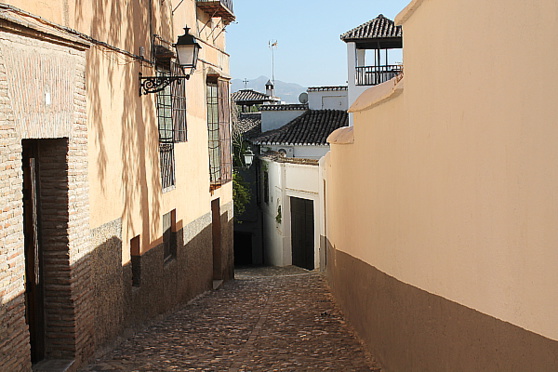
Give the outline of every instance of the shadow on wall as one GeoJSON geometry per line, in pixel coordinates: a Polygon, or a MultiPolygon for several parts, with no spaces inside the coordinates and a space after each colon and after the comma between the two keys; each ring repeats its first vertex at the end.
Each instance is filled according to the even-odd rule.
{"type": "MultiPolygon", "coordinates": [[[[89,109],[88,116],[89,139],[95,142],[97,175],[90,175],[91,179],[98,179],[103,193],[115,185],[115,180],[108,179],[108,174],[121,174],[120,184],[121,189],[117,196],[123,203],[121,217],[127,224],[124,231],[131,231],[134,217],[142,216],[141,234],[144,241],[151,242],[156,235],[161,221],[160,199],[156,197],[150,199],[149,195],[161,195],[158,133],[153,95],[139,97],[139,74],[141,66],[139,61],[102,47],[93,46],[87,54],[87,93],[89,109]],[[112,145],[116,127],[121,129],[120,147],[116,148],[112,145]],[[113,167],[121,167],[117,172],[113,167]]],[[[93,2],[78,0],[76,6],[78,28],[83,29],[89,26],[91,36],[137,55],[139,46],[144,46],[150,51],[151,39],[149,23],[150,12],[143,2],[130,1],[124,2],[101,0],[93,2]],[[89,9],[92,15],[91,25],[87,25],[88,18],[85,14],[89,9]]]]}
{"type": "MultiPolygon", "coordinates": [[[[60,338],[54,331],[46,333],[46,359],[75,359],[78,366],[87,361],[95,351],[112,342],[127,329],[135,330],[141,328],[145,321],[185,303],[200,294],[212,288],[213,273],[211,224],[207,224],[184,245],[183,240],[184,233],[182,229],[176,232],[176,252],[173,258],[165,259],[163,246],[159,245],[140,257],[139,268],[132,268],[132,264],[122,265],[122,241],[118,236],[103,237],[104,242],[100,244],[89,254],[69,267],[72,276],[80,276],[79,279],[50,290],[70,294],[71,300],[68,307],[56,309],[45,320],[46,330],[50,329],[49,321],[68,329],[70,337],[60,338]],[[134,280],[133,275],[140,275],[139,280],[134,280]],[[82,343],[83,338],[91,341],[82,343]],[[62,324],[59,319],[65,319],[62,324]]],[[[25,322],[25,294],[23,293],[14,299],[0,306],[0,326],[2,330],[0,341],[0,371],[18,371],[25,365],[30,366],[29,334],[25,322]]],[[[44,280],[49,281],[48,272],[44,280]]]]}
{"type": "Polygon", "coordinates": [[[170,310],[178,304],[185,303],[197,295],[212,288],[212,268],[211,243],[211,227],[208,226],[185,246],[182,243],[183,230],[176,233],[179,241],[176,255],[173,259],[165,261],[164,248],[160,245],[141,256],[140,269],[134,271],[131,264],[121,265],[122,243],[117,237],[113,237],[94,251],[89,260],[94,269],[92,275],[95,279],[93,286],[93,304],[96,309],[94,331],[96,348],[101,347],[113,340],[127,328],[138,328],[147,320],[170,310]],[[133,274],[139,275],[139,286],[133,286],[133,274]]]}
{"type": "Polygon", "coordinates": [[[0,339],[0,369],[6,371],[31,370],[31,364],[28,329],[26,324],[24,315],[25,299],[25,294],[22,293],[10,301],[4,303],[4,299],[0,296],[0,328],[2,337],[0,339]],[[14,342],[5,342],[4,335],[8,336],[12,340],[18,340],[14,342]]]}

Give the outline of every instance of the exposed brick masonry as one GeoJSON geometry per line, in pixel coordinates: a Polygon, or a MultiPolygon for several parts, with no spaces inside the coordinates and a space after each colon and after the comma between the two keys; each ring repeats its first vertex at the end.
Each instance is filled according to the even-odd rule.
{"type": "Polygon", "coordinates": [[[10,335],[10,338],[0,337],[0,369],[10,371],[29,370],[31,365],[29,357],[30,353],[28,338],[28,330],[25,322],[24,293],[24,284],[25,262],[22,245],[23,237],[22,191],[21,186],[22,173],[21,164],[22,148],[14,126],[14,118],[8,94],[8,85],[6,71],[2,52],[0,55],[0,200],[0,335],[10,335]]]}
{"type": "Polygon", "coordinates": [[[124,245],[121,239],[122,225],[120,219],[105,224],[91,231],[92,244],[96,247],[86,261],[93,272],[95,280],[92,286],[94,295],[92,308],[95,320],[94,344],[99,348],[109,344],[127,329],[134,329],[141,326],[148,319],[165,312],[211,288],[212,279],[211,242],[211,215],[207,214],[188,224],[176,233],[176,257],[165,261],[163,244],[153,248],[141,255],[141,284],[133,287],[132,278],[132,268],[129,263],[122,266],[122,250],[124,245]]]}
{"type": "Polygon", "coordinates": [[[40,139],[40,164],[44,242],[47,358],[85,359],[93,352],[91,296],[89,266],[76,264],[90,252],[87,170],[87,127],[85,81],[85,53],[82,45],[76,49],[31,38],[21,34],[12,34],[0,30],[0,145],[2,162],[0,166],[0,219],[2,239],[0,244],[0,370],[18,371],[30,369],[29,335],[25,320],[24,282],[25,262],[23,244],[23,226],[21,142],[24,138],[40,139]]]}

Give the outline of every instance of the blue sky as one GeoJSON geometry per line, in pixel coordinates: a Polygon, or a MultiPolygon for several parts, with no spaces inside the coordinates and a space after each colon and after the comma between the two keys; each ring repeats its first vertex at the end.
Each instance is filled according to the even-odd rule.
{"type": "Polygon", "coordinates": [[[232,77],[240,79],[254,79],[262,75],[271,77],[271,52],[268,46],[269,40],[278,40],[278,46],[275,52],[275,76],[276,80],[308,86],[333,85],[345,85],[347,79],[346,62],[346,44],[338,38],[341,34],[375,17],[381,13],[392,20],[411,0],[245,0],[234,0],[234,10],[237,21],[227,27],[227,52],[231,54],[230,64],[232,77]]]}

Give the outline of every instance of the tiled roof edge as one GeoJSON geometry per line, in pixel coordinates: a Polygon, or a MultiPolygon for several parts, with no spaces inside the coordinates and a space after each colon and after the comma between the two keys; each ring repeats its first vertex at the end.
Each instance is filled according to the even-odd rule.
{"type": "Polygon", "coordinates": [[[310,87],[306,90],[309,92],[318,91],[344,91],[348,90],[348,86],[321,86],[317,87],[310,87]]]}
{"type": "Polygon", "coordinates": [[[307,110],[309,105],[305,104],[280,104],[278,105],[262,105],[260,108],[261,111],[280,111],[299,110],[307,110]]]}

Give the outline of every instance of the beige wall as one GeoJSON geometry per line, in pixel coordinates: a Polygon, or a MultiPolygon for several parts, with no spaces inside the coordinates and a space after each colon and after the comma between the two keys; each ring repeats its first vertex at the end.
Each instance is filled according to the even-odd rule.
{"type": "Polygon", "coordinates": [[[363,96],[355,103],[361,108],[355,113],[354,144],[333,145],[326,167],[327,183],[328,237],[336,248],[364,261],[399,280],[554,340],[558,340],[557,284],[558,280],[558,155],[556,119],[558,115],[558,68],[555,63],[558,43],[558,4],[554,1],[525,2],[516,0],[507,2],[424,0],[408,18],[402,13],[398,18],[404,21],[404,90],[378,105],[363,96]]]}
{"type": "Polygon", "coordinates": [[[221,32],[223,24],[197,9],[195,0],[147,1],[124,0],[120,1],[40,1],[14,0],[7,3],[56,23],[72,28],[101,42],[107,43],[120,51],[93,43],[87,54],[87,79],[89,150],[89,172],[91,215],[91,229],[122,217],[123,262],[129,262],[129,239],[141,234],[142,253],[161,243],[162,215],[176,208],[178,227],[183,226],[210,212],[210,201],[219,196],[222,207],[232,201],[232,187],[230,183],[210,193],[208,166],[205,84],[206,74],[216,72],[225,77],[229,76],[229,56],[225,52],[225,32],[221,32]],[[156,34],[171,42],[184,33],[184,26],[191,27],[191,33],[200,38],[202,45],[197,69],[187,84],[187,115],[188,141],[175,145],[176,185],[174,190],[163,193],[161,189],[155,95],[151,94],[139,97],[139,72],[148,77],[156,74],[151,65],[124,53],[140,55],[140,47],[145,47],[145,58],[151,59],[151,33],[156,34]],[[170,12],[176,10],[173,17],[170,12]]]}

